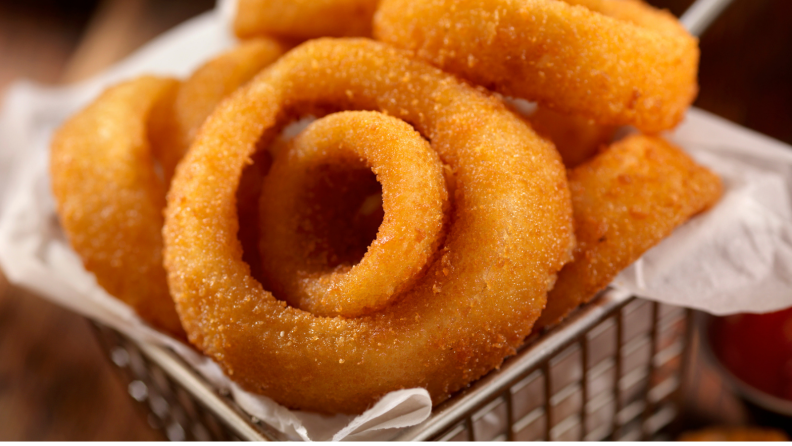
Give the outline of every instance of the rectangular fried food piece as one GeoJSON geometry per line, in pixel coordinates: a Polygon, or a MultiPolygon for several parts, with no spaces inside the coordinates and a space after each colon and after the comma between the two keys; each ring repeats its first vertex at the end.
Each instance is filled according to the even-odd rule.
{"type": "Polygon", "coordinates": [[[548,303],[536,325],[536,329],[557,323],[579,305],[586,302],[611,282],[619,272],[635,261],[646,251],[671,234],[673,230],[698,213],[712,206],[721,197],[722,187],[719,177],[699,165],[680,149],[658,137],[639,135],[632,135],[614,144],[593,159],[569,171],[569,185],[572,197],[575,228],[578,244],[574,253],[574,260],[560,271],[555,286],[548,295],[548,303]]]}

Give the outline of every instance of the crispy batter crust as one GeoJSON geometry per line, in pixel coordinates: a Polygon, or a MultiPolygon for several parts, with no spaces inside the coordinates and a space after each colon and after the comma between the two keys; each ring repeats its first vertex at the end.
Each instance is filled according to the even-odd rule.
{"type": "Polygon", "coordinates": [[[166,266],[179,311],[192,342],[222,365],[228,374],[247,389],[262,393],[289,407],[325,412],[359,413],[390,390],[424,386],[436,403],[495,367],[520,344],[538,316],[557,271],[569,258],[573,243],[571,207],[564,169],[557,153],[497,99],[386,46],[372,41],[323,39],[306,43],[286,55],[218,108],[202,128],[194,145],[177,169],[166,212],[166,266]],[[379,110],[411,122],[453,170],[456,183],[452,224],[440,257],[416,286],[385,311],[354,319],[319,317],[284,304],[254,280],[242,258],[242,249],[235,236],[238,226],[234,198],[242,170],[265,131],[311,104],[333,103],[344,108],[379,110]]]}

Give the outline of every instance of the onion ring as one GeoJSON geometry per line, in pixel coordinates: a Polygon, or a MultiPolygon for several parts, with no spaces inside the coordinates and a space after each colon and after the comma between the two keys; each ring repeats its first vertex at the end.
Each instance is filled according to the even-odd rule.
{"type": "Polygon", "coordinates": [[[373,41],[319,39],[292,50],[214,111],[177,171],[168,199],[165,231],[165,263],[177,307],[192,343],[214,359],[244,388],[268,396],[289,407],[322,412],[359,413],[390,390],[423,386],[437,403],[494,368],[523,341],[538,316],[557,272],[570,257],[573,244],[571,207],[564,169],[557,152],[503,105],[501,101],[399,51],[373,41]],[[343,108],[379,110],[411,122],[454,173],[456,182],[452,223],[440,255],[420,281],[385,311],[353,319],[318,317],[279,301],[251,277],[236,235],[238,225],[234,197],[242,170],[265,131],[314,104],[331,104],[343,108]]]}
{"type": "Polygon", "coordinates": [[[147,135],[149,115],[153,108],[177,88],[178,80],[142,77],[109,89],[92,104],[66,122],[55,135],[52,143],[50,168],[58,214],[71,245],[80,256],[87,270],[94,273],[99,284],[110,294],[133,307],[144,320],[181,338],[185,336],[170,295],[162,259],[162,212],[165,207],[166,187],[156,174],[147,135]]]}
{"type": "Polygon", "coordinates": [[[671,234],[674,229],[717,202],[722,192],[721,180],[707,169],[697,164],[680,149],[657,137],[634,135],[614,144],[592,160],[570,171],[569,182],[571,191],[578,244],[575,250],[574,261],[566,265],[560,272],[555,286],[549,293],[547,306],[536,324],[536,329],[557,323],[571,311],[587,301],[611,282],[619,272],[635,261],[646,251],[671,234]]]}
{"type": "Polygon", "coordinates": [[[375,16],[374,33],[377,39],[407,49],[433,64],[478,84],[505,94],[534,101],[564,113],[590,118],[602,124],[617,125],[631,124],[646,132],[656,132],[675,127],[697,94],[698,42],[667,11],[659,11],[639,1],[607,0],[497,0],[485,2],[474,0],[382,0],[375,16]]]}
{"type": "Polygon", "coordinates": [[[154,111],[155,115],[151,121],[151,136],[155,153],[162,166],[166,184],[170,184],[176,166],[189,148],[202,123],[211,113],[220,101],[252,78],[262,69],[273,62],[285,52],[284,46],[275,40],[264,38],[259,38],[245,42],[213,59],[200,67],[181,85],[169,101],[165,101],[154,111]]]}
{"type": "Polygon", "coordinates": [[[371,37],[372,19],[379,0],[239,0],[234,23],[234,31],[238,37],[244,39],[261,35],[270,35],[302,41],[320,37],[371,37]]]}
{"type": "Polygon", "coordinates": [[[339,316],[354,317],[381,310],[417,281],[442,240],[445,214],[448,209],[448,199],[442,165],[437,155],[417,132],[403,121],[374,112],[343,112],[330,115],[313,123],[293,141],[287,153],[277,158],[263,184],[260,208],[261,239],[260,247],[265,273],[274,294],[299,308],[320,316],[339,316]],[[382,204],[385,216],[376,238],[358,265],[330,265],[327,256],[313,255],[322,241],[315,236],[318,226],[330,219],[310,215],[317,212],[314,206],[305,206],[307,185],[322,175],[329,165],[346,170],[360,169],[362,161],[364,168],[373,170],[382,186],[382,204]],[[310,222],[310,231],[304,228],[310,222]]]}

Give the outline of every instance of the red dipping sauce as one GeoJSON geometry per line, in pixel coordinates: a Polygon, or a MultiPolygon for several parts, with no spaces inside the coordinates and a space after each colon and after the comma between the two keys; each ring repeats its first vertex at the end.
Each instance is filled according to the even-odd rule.
{"type": "Polygon", "coordinates": [[[760,315],[746,314],[717,318],[713,320],[710,330],[710,342],[715,354],[723,365],[734,375],[747,384],[768,394],[792,401],[792,308],[778,312],[760,315]]]}

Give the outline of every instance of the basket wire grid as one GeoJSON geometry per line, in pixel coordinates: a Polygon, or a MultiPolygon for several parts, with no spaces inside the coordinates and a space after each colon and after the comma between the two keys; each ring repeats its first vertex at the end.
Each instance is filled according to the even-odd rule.
{"type": "MultiPolygon", "coordinates": [[[[490,373],[436,408],[425,422],[394,434],[394,440],[485,440],[631,440],[666,439],[682,408],[685,379],[691,356],[691,311],[641,299],[609,288],[591,302],[575,311],[567,320],[546,332],[532,335],[516,355],[506,360],[500,369],[490,373]]],[[[129,394],[141,405],[153,427],[162,429],[170,440],[287,440],[285,436],[259,420],[246,414],[228,395],[217,391],[171,351],[157,346],[137,342],[110,328],[94,322],[98,340],[109,358],[127,381],[129,394]]],[[[696,0],[679,20],[694,35],[699,36],[733,0],[696,0]]]]}
{"type": "MultiPolygon", "coordinates": [[[[627,294],[608,290],[586,306],[579,309],[563,323],[544,333],[532,335],[516,355],[506,360],[499,370],[494,371],[434,409],[430,419],[395,434],[395,440],[632,440],[660,438],[680,412],[680,401],[690,331],[688,310],[643,300],[627,294]]],[[[262,422],[244,413],[227,394],[221,394],[169,350],[135,341],[105,326],[94,324],[104,351],[126,379],[129,393],[146,411],[150,425],[163,430],[170,440],[286,440],[284,436],[262,422]]]]}
{"type": "Polygon", "coordinates": [[[579,310],[564,323],[526,343],[516,356],[507,360],[498,372],[492,373],[447,403],[436,408],[429,420],[401,434],[397,439],[436,440],[637,440],[654,438],[674,420],[679,411],[679,399],[689,332],[687,310],[650,302],[609,291],[588,306],[579,310]]]}

